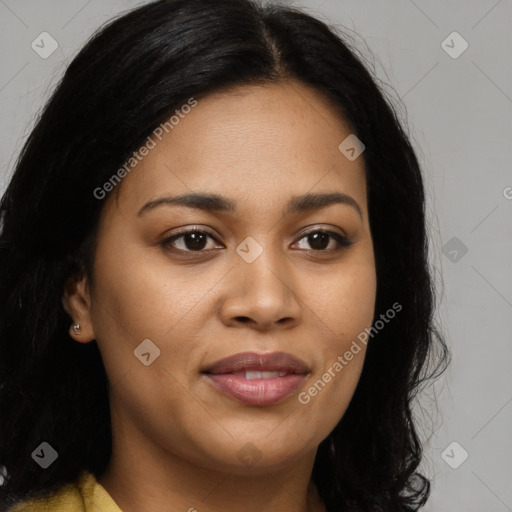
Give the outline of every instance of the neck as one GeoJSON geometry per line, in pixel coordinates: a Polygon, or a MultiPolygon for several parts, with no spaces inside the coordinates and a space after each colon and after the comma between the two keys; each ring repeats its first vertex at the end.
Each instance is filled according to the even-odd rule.
{"type": "Polygon", "coordinates": [[[264,510],[278,510],[282,512],[326,512],[311,478],[311,474],[316,451],[279,468],[244,469],[245,474],[240,474],[241,469],[206,468],[153,445],[125,443],[118,437],[113,447],[113,453],[107,469],[98,481],[108,492],[123,512],[152,512],[156,510],[163,512],[187,511],[192,512],[240,512],[260,512],[264,510]]]}

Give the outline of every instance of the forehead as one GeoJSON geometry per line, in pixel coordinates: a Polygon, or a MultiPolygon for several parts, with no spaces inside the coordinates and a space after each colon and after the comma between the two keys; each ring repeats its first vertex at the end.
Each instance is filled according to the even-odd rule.
{"type": "Polygon", "coordinates": [[[340,110],[319,91],[295,80],[256,86],[239,86],[198,99],[196,106],[175,113],[172,128],[167,131],[162,130],[161,140],[152,134],[152,148],[123,181],[118,205],[134,213],[147,201],[165,193],[204,191],[241,198],[244,205],[253,197],[265,198],[266,206],[315,189],[332,189],[358,196],[358,202],[365,208],[366,189],[363,157],[350,161],[337,149],[341,142],[351,134],[351,128],[343,118],[340,110]]]}

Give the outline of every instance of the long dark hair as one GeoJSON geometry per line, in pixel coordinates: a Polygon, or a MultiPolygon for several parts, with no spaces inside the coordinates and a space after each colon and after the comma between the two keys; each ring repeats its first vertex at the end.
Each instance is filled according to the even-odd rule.
{"type": "Polygon", "coordinates": [[[20,153],[14,174],[0,203],[0,460],[9,474],[0,491],[0,507],[8,507],[23,499],[50,495],[87,469],[99,477],[107,466],[112,450],[107,378],[96,342],[84,344],[73,342],[68,333],[70,319],[60,301],[68,277],[92,276],[96,229],[103,203],[92,192],[106,182],[155,129],[192,96],[197,100],[213,92],[241,84],[261,84],[294,78],[316,87],[336,104],[359,139],[364,143],[370,226],[374,244],[378,281],[375,319],[397,301],[404,309],[369,341],[362,374],[351,403],[335,430],[319,445],[312,477],[329,511],[415,511],[428,500],[431,482],[416,471],[423,457],[411,404],[422,385],[446,369],[450,355],[434,320],[435,292],[429,267],[423,182],[417,159],[392,102],[384,96],[354,48],[325,23],[295,8],[259,4],[252,0],[163,0],[149,3],[113,20],[99,30],[71,62],[20,153]],[[43,470],[30,458],[33,450],[45,440],[59,452],[58,462],[43,470]]]}

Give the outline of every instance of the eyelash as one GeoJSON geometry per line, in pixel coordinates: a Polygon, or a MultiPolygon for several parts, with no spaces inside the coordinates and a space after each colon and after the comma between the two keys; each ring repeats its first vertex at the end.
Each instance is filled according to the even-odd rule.
{"type": "MultiPolygon", "coordinates": [[[[354,243],[350,239],[334,231],[323,229],[313,229],[303,234],[298,241],[299,241],[314,233],[321,233],[329,235],[337,241],[339,245],[339,248],[328,250],[309,249],[302,250],[307,252],[326,253],[337,252],[347,248],[354,243]]],[[[159,245],[168,250],[167,246],[172,242],[181,238],[188,234],[197,233],[206,234],[218,243],[220,243],[214,235],[208,231],[196,229],[189,229],[176,234],[163,240],[159,245]]],[[[204,250],[204,249],[196,251],[179,249],[174,248],[174,250],[183,253],[194,253],[199,254],[204,252],[208,252],[211,250],[204,250]]]]}

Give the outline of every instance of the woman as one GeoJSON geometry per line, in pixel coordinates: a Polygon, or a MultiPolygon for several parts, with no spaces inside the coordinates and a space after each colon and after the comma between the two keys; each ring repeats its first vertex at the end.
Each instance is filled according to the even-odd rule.
{"type": "Polygon", "coordinates": [[[445,368],[449,353],[433,322],[434,294],[429,271],[422,177],[415,154],[394,112],[353,49],[322,22],[295,9],[237,0],[174,0],[148,3],[109,23],[91,39],[71,63],[23,149],[1,203],[0,302],[0,461],[8,471],[0,493],[2,510],[202,511],[416,511],[428,500],[430,481],[416,471],[423,455],[410,407],[421,383],[445,368]]]}

